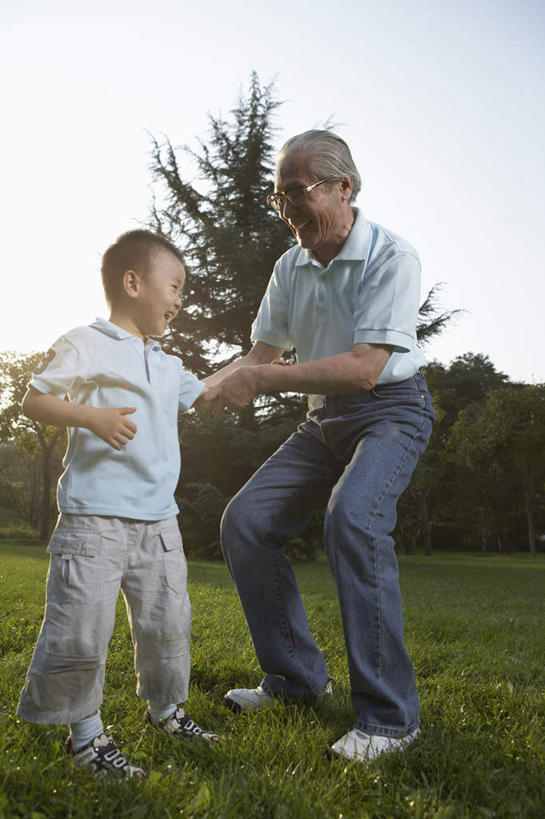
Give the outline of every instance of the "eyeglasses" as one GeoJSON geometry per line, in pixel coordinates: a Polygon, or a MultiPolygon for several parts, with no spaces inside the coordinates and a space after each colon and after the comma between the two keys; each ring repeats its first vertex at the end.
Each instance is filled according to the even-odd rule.
{"type": "Polygon", "coordinates": [[[267,196],[267,204],[279,213],[283,210],[286,200],[293,206],[298,207],[304,204],[307,198],[307,194],[315,188],[320,185],[327,182],[336,181],[339,177],[331,177],[319,181],[308,186],[301,186],[295,187],[286,192],[278,191],[267,196]]]}

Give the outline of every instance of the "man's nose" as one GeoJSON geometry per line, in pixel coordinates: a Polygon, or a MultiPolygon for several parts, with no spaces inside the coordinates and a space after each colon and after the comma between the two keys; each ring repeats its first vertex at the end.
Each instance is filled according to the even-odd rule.
{"type": "Polygon", "coordinates": [[[297,212],[297,207],[293,205],[293,203],[286,197],[282,203],[281,212],[281,216],[285,219],[289,219],[291,214],[292,215],[297,212]]]}

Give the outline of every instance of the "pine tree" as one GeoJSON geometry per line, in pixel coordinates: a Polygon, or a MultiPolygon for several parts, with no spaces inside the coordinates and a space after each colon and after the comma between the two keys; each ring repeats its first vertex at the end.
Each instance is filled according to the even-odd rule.
{"type": "Polygon", "coordinates": [[[182,310],[175,323],[167,348],[181,354],[187,367],[197,375],[203,376],[250,350],[250,324],[255,316],[276,260],[294,242],[290,232],[265,202],[274,185],[274,161],[272,143],[275,130],[273,119],[275,111],[281,103],[273,98],[273,84],[262,86],[255,72],[251,74],[248,96],[240,95],[229,120],[209,114],[210,136],[208,144],[199,139],[199,151],[194,151],[187,146],[176,150],[167,138],[162,144],[153,138],[152,173],[162,192],[161,206],[155,198],[152,210],[151,228],[169,237],[183,250],[188,270],[182,310]],[[197,169],[201,185],[199,189],[181,176],[178,151],[190,158],[197,169]]]}

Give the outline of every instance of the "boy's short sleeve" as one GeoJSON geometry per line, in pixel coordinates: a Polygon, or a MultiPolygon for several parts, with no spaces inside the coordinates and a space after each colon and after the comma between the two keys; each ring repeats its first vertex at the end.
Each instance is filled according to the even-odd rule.
{"type": "Polygon", "coordinates": [[[182,362],[178,359],[180,369],[179,382],[179,406],[183,411],[190,409],[193,404],[205,388],[205,384],[183,368],[182,362]]]}
{"type": "Polygon", "coordinates": [[[61,336],[52,346],[44,356],[33,373],[29,385],[42,393],[51,394],[63,398],[71,393],[74,386],[82,378],[82,362],[80,354],[76,348],[66,337],[61,336]]]}

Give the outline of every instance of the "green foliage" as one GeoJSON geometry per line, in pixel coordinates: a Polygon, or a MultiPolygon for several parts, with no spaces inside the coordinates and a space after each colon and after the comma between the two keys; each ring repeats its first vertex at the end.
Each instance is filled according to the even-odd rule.
{"type": "Polygon", "coordinates": [[[422,736],[410,749],[364,765],[328,759],[327,748],[352,725],[347,666],[336,590],[326,565],[318,563],[296,567],[313,634],[323,650],[335,682],[334,695],[313,705],[281,706],[242,717],[227,710],[221,702],[225,691],[234,685],[256,685],[261,676],[237,596],[224,565],[189,562],[190,592],[193,608],[192,680],[187,710],[199,722],[220,732],[222,744],[213,748],[177,742],[153,731],[143,720],[144,704],[135,697],[131,637],[124,608],[120,603],[108,661],[103,715],[123,749],[151,775],[145,783],[98,781],[87,771],[74,769],[63,751],[66,727],[29,725],[15,718],[15,708],[41,620],[47,558],[37,547],[0,544],[0,598],[2,605],[0,703],[0,755],[1,811],[5,816],[90,817],[248,817],[387,819],[394,817],[513,817],[541,819],[545,812],[545,757],[542,638],[544,559],[460,555],[400,558],[408,647],[414,659],[422,707],[422,736]]]}
{"type": "Polygon", "coordinates": [[[425,371],[426,378],[435,400],[441,408],[441,417],[438,421],[439,430],[445,435],[456,420],[459,412],[472,404],[481,402],[490,391],[501,387],[508,383],[509,379],[504,373],[496,370],[494,365],[486,355],[468,352],[458,357],[447,367],[437,361],[433,361],[428,364],[425,371]]]}
{"type": "Polygon", "coordinates": [[[56,480],[60,474],[62,453],[65,447],[65,430],[45,425],[27,418],[21,413],[21,403],[31,376],[42,356],[36,353],[22,355],[14,352],[5,352],[0,355],[0,499],[9,499],[31,527],[39,525],[42,540],[48,536],[54,516],[56,480]]]}
{"type": "MultiPolygon", "coordinates": [[[[533,385],[516,388],[512,387],[490,392],[484,401],[461,412],[451,432],[450,443],[459,461],[466,465],[479,481],[488,484],[487,477],[492,473],[508,492],[500,493],[501,501],[507,493],[509,500],[509,508],[525,513],[528,529],[528,542],[531,553],[536,553],[535,518],[544,520],[545,504],[545,385],[533,385]]],[[[490,491],[487,500],[490,504],[490,491]]]]}
{"type": "Polygon", "coordinates": [[[513,502],[513,493],[490,472],[477,475],[457,454],[450,434],[461,411],[476,412],[490,392],[505,386],[510,382],[504,373],[497,371],[487,355],[467,353],[453,360],[449,367],[433,360],[426,368],[425,375],[433,397],[438,419],[434,426],[430,443],[427,450],[420,460],[409,488],[399,503],[399,523],[395,534],[402,550],[411,553],[418,543],[428,552],[433,548],[467,548],[489,550],[513,550],[523,542],[525,535],[521,525],[517,504],[513,502]]]}
{"type": "Polygon", "coordinates": [[[0,539],[15,540],[38,540],[38,535],[37,530],[26,525],[9,524],[11,525],[0,526],[0,539]]]}
{"type": "Polygon", "coordinates": [[[222,514],[228,500],[217,487],[209,483],[196,484],[192,483],[185,488],[184,497],[179,499],[179,504],[183,525],[185,546],[187,554],[198,554],[204,557],[219,557],[221,553],[219,538],[219,525],[222,514]]]}
{"type": "Polygon", "coordinates": [[[440,310],[440,304],[439,295],[442,289],[442,283],[437,283],[429,291],[419,309],[416,330],[416,334],[418,342],[421,346],[426,346],[432,339],[441,334],[452,321],[464,311],[459,309],[442,312],[440,310]]]}

